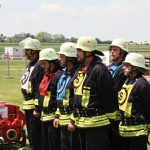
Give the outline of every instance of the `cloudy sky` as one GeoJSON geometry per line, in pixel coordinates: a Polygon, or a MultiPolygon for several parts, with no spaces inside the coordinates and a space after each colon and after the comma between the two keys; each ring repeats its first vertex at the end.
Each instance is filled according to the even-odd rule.
{"type": "Polygon", "coordinates": [[[0,34],[2,33],[3,35],[10,36],[23,32],[30,33],[35,35],[40,32],[44,31],[53,34],[62,34],[66,37],[75,37],[77,38],[84,35],[90,35],[98,38],[102,40],[111,40],[115,38],[122,38],[128,41],[134,41],[138,42],[143,41],[150,41],[150,0],[0,0],[0,34]]]}

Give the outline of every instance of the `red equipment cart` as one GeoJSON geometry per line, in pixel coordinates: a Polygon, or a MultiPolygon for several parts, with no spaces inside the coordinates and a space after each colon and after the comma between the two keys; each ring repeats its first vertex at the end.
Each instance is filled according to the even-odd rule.
{"type": "Polygon", "coordinates": [[[21,111],[19,106],[0,101],[0,149],[3,150],[9,149],[14,150],[21,148],[26,146],[26,136],[24,128],[25,122],[25,117],[23,112],[21,111]]]}

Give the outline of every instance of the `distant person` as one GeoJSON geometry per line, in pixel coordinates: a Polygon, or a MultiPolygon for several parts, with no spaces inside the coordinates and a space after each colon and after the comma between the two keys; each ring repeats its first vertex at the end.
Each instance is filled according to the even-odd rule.
{"type": "Polygon", "coordinates": [[[40,96],[39,94],[38,102],[38,106],[39,110],[35,110],[34,114],[38,114],[39,112],[40,109],[41,111],[42,131],[41,145],[41,149],[44,150],[61,150],[60,137],[60,128],[54,128],[53,123],[53,122],[55,118],[55,112],[57,108],[56,94],[57,88],[57,84],[63,72],[58,60],[58,55],[57,55],[55,50],[51,48],[46,48],[40,51],[40,57],[39,59],[41,63],[41,67],[42,67],[45,73],[43,78],[39,86],[40,96]]]}
{"type": "Polygon", "coordinates": [[[40,43],[37,39],[27,38],[26,39],[20,42],[19,45],[23,48],[26,59],[29,60],[29,63],[25,72],[21,79],[21,89],[24,99],[23,105],[23,109],[25,112],[26,124],[29,142],[31,149],[32,150],[41,150],[41,126],[40,115],[35,117],[33,114],[34,109],[36,109],[35,104],[35,98],[38,93],[38,89],[39,83],[40,83],[43,76],[43,71],[40,66],[39,57],[39,53],[41,48],[41,44],[40,43]]]}
{"type": "MultiPolygon", "coordinates": [[[[122,86],[126,80],[127,77],[124,75],[123,71],[123,67],[122,63],[125,59],[125,58],[128,53],[128,46],[127,42],[123,39],[114,39],[111,44],[109,48],[110,54],[110,59],[112,62],[113,63],[109,65],[108,68],[112,76],[114,87],[117,93],[118,92],[119,92],[122,87],[122,86]]],[[[120,138],[118,128],[120,121],[120,114],[118,110],[117,115],[117,117],[114,122],[112,128],[111,132],[110,133],[110,140],[111,144],[110,149],[113,150],[119,149],[119,148],[121,145],[121,136],[120,138]]]]}
{"type": "Polygon", "coordinates": [[[73,82],[72,78],[75,72],[78,69],[79,65],[79,61],[78,63],[76,52],[77,54],[76,48],[76,44],[74,43],[68,42],[61,44],[60,50],[58,53],[60,56],[60,63],[64,70],[63,74],[60,79],[57,86],[57,104],[58,110],[56,114],[56,117],[54,121],[54,125],[57,129],[60,125],[61,133],[61,146],[62,150],[80,150],[79,147],[80,147],[79,142],[78,131],[77,129],[73,132],[68,131],[68,125],[70,121],[72,112],[73,112],[74,107],[73,102],[73,97],[74,93],[73,82]]]}
{"type": "Polygon", "coordinates": [[[121,121],[119,127],[119,132],[121,137],[122,135],[122,142],[121,149],[119,150],[147,150],[148,131],[150,131],[150,85],[147,81],[143,76],[148,74],[148,73],[145,67],[145,61],[144,57],[140,54],[136,53],[129,53],[126,57],[125,61],[123,63],[123,68],[124,74],[127,78],[118,95],[118,99],[119,107],[121,114],[121,121]]]}
{"type": "Polygon", "coordinates": [[[96,39],[90,36],[83,36],[78,39],[76,47],[77,49],[77,56],[78,60],[82,65],[77,72],[73,76],[74,95],[73,100],[74,104],[74,108],[73,115],[70,122],[68,126],[69,131],[74,131],[77,126],[79,134],[80,142],[80,148],[83,150],[108,150],[108,131],[110,127],[110,122],[116,118],[117,102],[117,92],[114,90],[111,76],[106,66],[102,62],[100,58],[96,55],[103,55],[103,53],[97,49],[97,43],[96,39]]]}

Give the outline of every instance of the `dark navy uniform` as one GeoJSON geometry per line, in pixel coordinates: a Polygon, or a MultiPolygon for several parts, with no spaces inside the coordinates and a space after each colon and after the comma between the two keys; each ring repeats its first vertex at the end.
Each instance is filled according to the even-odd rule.
{"type": "Polygon", "coordinates": [[[64,73],[60,79],[57,86],[57,108],[58,106],[57,116],[55,117],[59,118],[59,122],[61,129],[61,140],[62,150],[79,150],[80,144],[79,146],[78,130],[76,129],[75,131],[71,132],[68,131],[68,125],[70,121],[71,115],[73,111],[74,108],[73,103],[73,98],[74,92],[73,87],[73,83],[71,79],[75,72],[78,67],[78,65],[76,65],[76,66],[72,68],[68,71],[69,70],[65,69],[64,73]]]}
{"type": "Polygon", "coordinates": [[[147,128],[150,124],[150,108],[149,110],[150,103],[150,99],[149,101],[150,95],[150,86],[148,82],[144,78],[140,72],[134,79],[127,79],[120,92],[119,93],[118,100],[119,104],[119,108],[121,111],[121,122],[119,126],[119,132],[120,134],[123,138],[122,148],[120,149],[126,150],[124,149],[135,150],[147,150],[147,146],[148,130],[147,128]]]}
{"type": "Polygon", "coordinates": [[[57,84],[63,72],[62,71],[58,71],[56,70],[57,72],[48,74],[46,73],[39,87],[40,91],[40,95],[38,101],[38,106],[41,110],[43,112],[41,112],[42,130],[42,143],[41,141],[42,146],[42,150],[61,150],[60,141],[60,128],[54,128],[53,123],[53,121],[55,117],[55,112],[57,108],[56,94],[57,88],[57,84]]]}
{"type": "Polygon", "coordinates": [[[101,63],[101,60],[97,57],[95,56],[94,58],[87,69],[84,66],[75,74],[74,79],[74,104],[75,108],[74,110],[72,119],[74,120],[76,126],[78,127],[80,135],[81,145],[82,150],[86,149],[87,150],[99,150],[103,149],[104,150],[108,150],[108,133],[110,122],[110,121],[115,119],[116,117],[117,103],[117,92],[114,90],[111,76],[108,70],[105,65],[101,63]]]}
{"type": "MultiPolygon", "coordinates": [[[[121,89],[123,85],[127,78],[124,74],[123,69],[123,67],[122,63],[120,63],[117,65],[114,64],[114,63],[110,65],[109,64],[108,68],[112,76],[114,87],[117,92],[119,92],[121,89]]],[[[114,122],[113,123],[112,130],[110,132],[110,142],[111,140],[110,150],[115,150],[120,148],[121,146],[121,141],[122,141],[120,136],[119,135],[118,128],[120,121],[120,113],[118,109],[117,114],[117,116],[114,122]]]]}
{"type": "Polygon", "coordinates": [[[40,118],[36,118],[33,116],[33,112],[35,108],[35,98],[38,93],[38,91],[39,83],[40,83],[43,76],[43,71],[41,67],[40,66],[40,62],[38,62],[38,58],[32,62],[29,63],[25,72],[21,79],[21,89],[24,99],[23,105],[23,109],[25,112],[26,123],[28,135],[29,142],[32,150],[40,150],[41,132],[41,123],[40,118]]]}

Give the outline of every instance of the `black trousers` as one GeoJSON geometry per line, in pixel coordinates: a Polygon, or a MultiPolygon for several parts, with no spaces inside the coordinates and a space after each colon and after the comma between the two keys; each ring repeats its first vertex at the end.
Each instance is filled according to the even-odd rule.
{"type": "Polygon", "coordinates": [[[119,125],[120,121],[114,121],[112,126],[110,126],[109,139],[110,143],[109,144],[109,150],[118,150],[116,149],[120,150],[122,146],[122,138],[119,134],[119,125]]]}
{"type": "Polygon", "coordinates": [[[147,142],[148,136],[141,136],[137,137],[123,137],[122,140],[122,146],[120,150],[147,150],[147,142]]]}
{"type": "Polygon", "coordinates": [[[61,150],[80,150],[80,146],[79,139],[78,129],[76,129],[76,130],[72,132],[68,131],[68,126],[65,126],[61,127],[61,150]]]}
{"type": "Polygon", "coordinates": [[[108,126],[104,126],[102,127],[86,128],[79,128],[79,134],[80,142],[80,146],[81,150],[108,150],[109,148],[108,133],[109,128],[108,126]]]}
{"type": "Polygon", "coordinates": [[[42,136],[41,140],[42,150],[61,150],[60,135],[60,128],[54,128],[53,123],[53,121],[49,121],[47,122],[42,122],[42,136]]]}
{"type": "Polygon", "coordinates": [[[27,129],[28,136],[29,142],[31,149],[32,150],[41,150],[41,123],[40,118],[34,118],[33,115],[33,111],[35,110],[25,110],[26,125],[27,129]]]}

